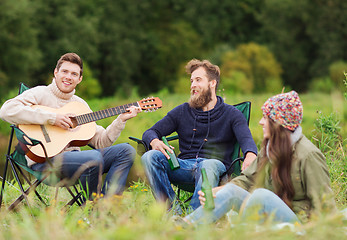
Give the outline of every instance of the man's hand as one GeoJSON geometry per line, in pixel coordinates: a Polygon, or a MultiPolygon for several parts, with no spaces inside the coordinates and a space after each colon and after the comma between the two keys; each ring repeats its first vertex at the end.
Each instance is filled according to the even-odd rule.
{"type": "Polygon", "coordinates": [[[168,150],[171,154],[172,153],[174,152],[169,148],[171,147],[173,149],[175,148],[171,146],[169,147],[163,143],[164,142],[160,140],[156,138],[157,139],[153,139],[150,143],[151,146],[153,150],[158,150],[162,152],[166,157],[167,159],[171,159],[170,158],[166,151],[164,150],[168,150]]]}
{"type": "Polygon", "coordinates": [[[72,114],[57,114],[56,117],[56,119],[54,123],[54,126],[57,126],[66,130],[74,127],[73,122],[72,122],[70,117],[74,117],[76,115],[72,114]]]}
{"type": "Polygon", "coordinates": [[[127,107],[127,112],[123,113],[120,115],[120,119],[124,122],[125,122],[130,119],[136,116],[137,116],[138,113],[142,111],[142,109],[138,107],[132,106],[128,108],[127,107]]]}
{"type": "MultiPolygon", "coordinates": [[[[205,204],[205,202],[206,200],[204,196],[205,195],[201,190],[199,191],[198,191],[200,203],[203,207],[205,204]]],[[[223,186],[220,186],[216,187],[212,189],[213,197],[216,198],[216,193],[223,188],[223,186]]]]}
{"type": "Polygon", "coordinates": [[[247,152],[246,156],[245,157],[244,161],[242,165],[242,169],[241,170],[243,171],[255,160],[256,156],[257,155],[252,152],[247,152]]]}

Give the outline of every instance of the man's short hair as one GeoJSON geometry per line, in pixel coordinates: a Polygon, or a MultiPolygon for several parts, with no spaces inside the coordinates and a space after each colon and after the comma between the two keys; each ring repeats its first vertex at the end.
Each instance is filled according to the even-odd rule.
{"type": "Polygon", "coordinates": [[[186,68],[186,72],[189,74],[192,74],[197,68],[202,67],[205,69],[207,76],[207,77],[209,81],[216,80],[217,84],[216,83],[216,88],[217,90],[220,80],[220,68],[216,65],[212,64],[210,61],[206,60],[201,60],[203,61],[196,59],[191,59],[187,64],[185,68],[186,68]]]}
{"type": "Polygon", "coordinates": [[[79,65],[80,69],[80,77],[82,76],[83,72],[83,62],[81,58],[75,53],[67,53],[63,55],[62,55],[58,61],[57,62],[56,69],[59,70],[64,61],[65,62],[70,62],[79,65]]]}

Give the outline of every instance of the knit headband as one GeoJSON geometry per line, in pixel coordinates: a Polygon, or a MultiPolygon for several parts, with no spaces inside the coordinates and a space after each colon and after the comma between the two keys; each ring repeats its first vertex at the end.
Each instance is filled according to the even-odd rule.
{"type": "Polygon", "coordinates": [[[276,95],[270,98],[266,101],[262,107],[263,114],[268,116],[271,119],[277,123],[290,130],[293,131],[301,124],[303,115],[303,107],[298,95],[294,90],[290,92],[276,95]]]}

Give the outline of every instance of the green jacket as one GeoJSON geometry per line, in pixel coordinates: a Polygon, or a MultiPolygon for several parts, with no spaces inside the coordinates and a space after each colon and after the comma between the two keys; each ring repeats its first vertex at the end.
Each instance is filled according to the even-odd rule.
{"type": "MultiPolygon", "coordinates": [[[[294,187],[295,193],[292,204],[292,209],[302,221],[306,221],[313,212],[319,213],[319,211],[328,207],[335,209],[335,204],[330,186],[330,179],[325,157],[317,147],[313,144],[303,135],[293,146],[293,157],[294,159],[291,171],[292,181],[294,187]]],[[[260,158],[257,157],[250,166],[237,177],[231,180],[231,182],[249,191],[253,189],[255,185],[274,191],[274,188],[271,179],[271,164],[269,163],[263,170],[264,177],[259,183],[255,183],[255,177],[257,168],[260,158]]]]}

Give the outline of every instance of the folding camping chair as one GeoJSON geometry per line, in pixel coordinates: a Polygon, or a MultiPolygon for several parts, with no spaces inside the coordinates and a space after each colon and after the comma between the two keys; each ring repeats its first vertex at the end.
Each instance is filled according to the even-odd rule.
{"type": "MultiPolygon", "coordinates": [[[[241,171],[241,163],[244,159],[240,153],[240,146],[237,141],[234,146],[234,150],[232,156],[232,162],[230,166],[224,174],[220,178],[220,183],[224,183],[227,182],[234,177],[240,175],[241,171]]],[[[251,106],[251,102],[247,101],[235,105],[233,106],[242,112],[247,121],[248,126],[249,125],[250,117],[251,106]]],[[[142,139],[137,138],[133,137],[128,137],[137,143],[137,153],[141,156],[149,149],[142,139]]],[[[194,184],[180,184],[172,183],[178,188],[177,192],[178,200],[180,195],[180,191],[183,190],[191,193],[194,192],[195,188],[194,184]]],[[[178,138],[178,134],[173,136],[167,137],[167,142],[179,139],[178,138]]],[[[192,198],[190,197],[183,202],[186,202],[192,198]]]]}
{"type": "MultiPolygon", "coordinates": [[[[42,182],[50,186],[57,186],[56,197],[57,199],[58,187],[65,187],[72,197],[72,199],[65,205],[70,205],[77,203],[80,207],[83,201],[82,196],[82,192],[78,190],[74,184],[70,184],[73,186],[75,193],[70,189],[70,185],[64,185],[60,186],[61,180],[54,171],[53,168],[44,172],[35,171],[28,167],[25,156],[29,148],[33,146],[40,145],[42,148],[45,155],[46,161],[50,161],[47,155],[44,145],[39,141],[29,137],[17,127],[11,124],[11,131],[9,143],[6,156],[6,160],[2,183],[0,198],[0,208],[1,208],[5,186],[8,167],[10,163],[12,172],[20,188],[21,194],[8,208],[10,210],[14,209],[24,198],[28,206],[30,206],[27,196],[30,192],[34,191],[39,200],[45,205],[48,206],[36,189],[42,182]],[[11,152],[14,141],[16,135],[18,142],[12,154],[11,152]],[[29,186],[25,191],[21,179],[22,177],[29,186]],[[33,176],[36,180],[31,181],[29,176],[33,176]]],[[[30,89],[22,83],[20,85],[19,94],[20,94],[28,89],[30,89]]]]}

